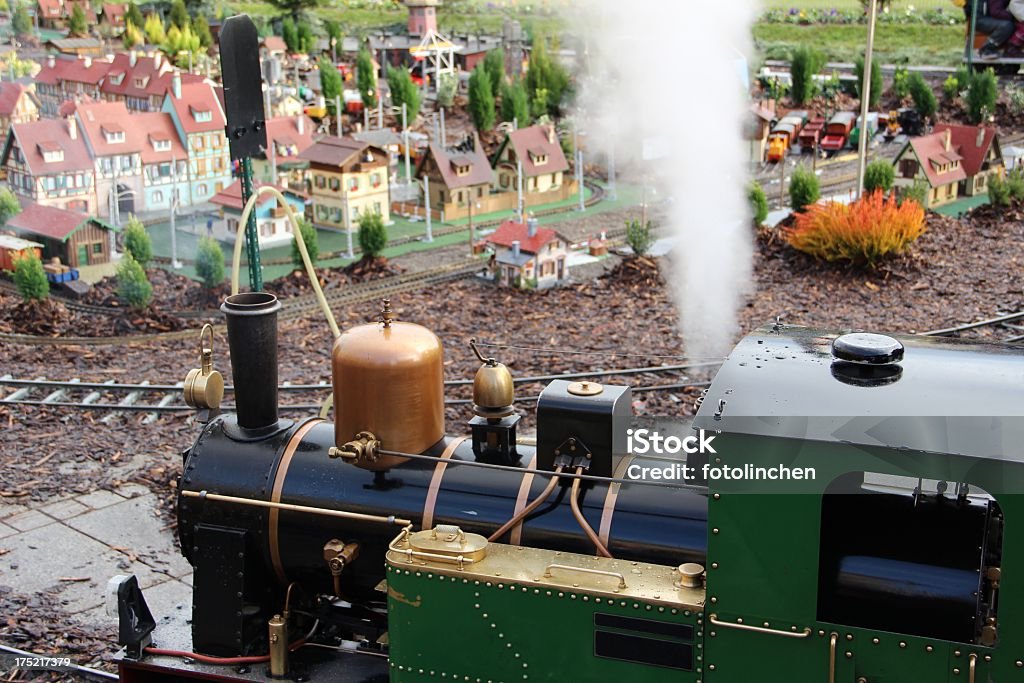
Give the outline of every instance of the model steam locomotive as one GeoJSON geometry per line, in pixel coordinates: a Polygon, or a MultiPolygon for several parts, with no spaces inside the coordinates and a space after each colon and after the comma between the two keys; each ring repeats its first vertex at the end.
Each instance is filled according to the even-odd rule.
{"type": "MultiPolygon", "coordinates": [[[[238,412],[210,417],[185,455],[178,500],[180,547],[195,569],[192,620],[152,620],[136,583],[118,584],[123,680],[220,680],[423,681],[839,681],[852,683],[1024,681],[1024,441],[1024,355],[1019,348],[928,338],[832,333],[774,324],[742,340],[716,375],[692,424],[675,425],[682,436],[700,428],[715,435],[714,454],[669,458],[627,453],[624,435],[631,422],[629,387],[554,380],[543,392],[536,408],[536,440],[518,435],[512,379],[504,365],[481,355],[468,438],[445,434],[441,341],[422,326],[394,320],[386,306],[380,322],[344,331],[333,349],[334,421],[280,419],[277,408],[276,299],[265,292],[231,296],[225,304],[238,412]],[[703,461],[715,467],[802,467],[815,476],[783,482],[740,478],[675,481],[632,479],[626,473],[703,461]]],[[[216,409],[219,386],[208,366],[187,381],[190,402],[216,409]]]]}

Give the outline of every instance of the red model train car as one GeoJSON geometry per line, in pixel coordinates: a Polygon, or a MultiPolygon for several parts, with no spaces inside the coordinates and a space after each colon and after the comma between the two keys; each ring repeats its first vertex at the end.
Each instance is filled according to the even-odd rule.
{"type": "Polygon", "coordinates": [[[825,134],[821,141],[820,145],[823,150],[833,152],[843,149],[846,145],[849,139],[850,134],[856,122],[856,115],[851,112],[837,112],[830,120],[825,130],[825,134]]]}

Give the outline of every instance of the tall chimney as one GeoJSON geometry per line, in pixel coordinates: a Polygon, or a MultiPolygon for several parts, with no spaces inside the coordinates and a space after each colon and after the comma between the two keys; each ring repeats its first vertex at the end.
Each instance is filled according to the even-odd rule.
{"type": "Polygon", "coordinates": [[[518,258],[520,255],[520,241],[516,240],[512,242],[512,252],[514,257],[518,258]]]}
{"type": "Polygon", "coordinates": [[[162,62],[162,53],[158,51],[153,51],[152,57],[154,64],[154,68],[159,72],[162,62]]]}
{"type": "Polygon", "coordinates": [[[69,136],[72,140],[77,140],[77,120],[73,111],[67,118],[67,121],[69,136]]]}
{"type": "Polygon", "coordinates": [[[47,57],[47,64],[48,68],[55,68],[56,56],[50,53],[47,57]]]}
{"type": "Polygon", "coordinates": [[[951,131],[948,127],[944,132],[944,147],[947,152],[951,149],[951,131]]]}
{"type": "Polygon", "coordinates": [[[555,144],[556,140],[556,136],[554,124],[548,127],[547,134],[549,144],[555,144]]]}
{"type": "Polygon", "coordinates": [[[531,214],[527,220],[527,232],[529,237],[535,237],[537,233],[538,226],[538,222],[534,215],[531,214]]]}
{"type": "Polygon", "coordinates": [[[981,126],[979,126],[978,129],[976,141],[976,147],[982,147],[984,142],[985,136],[985,129],[981,126]]]}
{"type": "Polygon", "coordinates": [[[180,70],[174,69],[172,76],[172,91],[174,99],[181,99],[181,86],[182,88],[180,70]]]}
{"type": "Polygon", "coordinates": [[[85,68],[91,68],[92,64],[92,57],[90,56],[85,56],[83,60],[85,68]]]}
{"type": "Polygon", "coordinates": [[[138,57],[136,50],[132,49],[129,53],[129,58],[130,66],[133,67],[136,65],[138,57]]]}
{"type": "Polygon", "coordinates": [[[227,335],[232,360],[232,375],[235,389],[237,422],[242,429],[257,430],[272,428],[278,424],[278,404],[277,313],[282,306],[274,295],[264,292],[246,292],[228,297],[220,308],[227,316],[227,335]]]}
{"type": "Polygon", "coordinates": [[[297,116],[297,120],[296,124],[299,135],[304,135],[304,121],[305,115],[301,113],[297,116]]]}

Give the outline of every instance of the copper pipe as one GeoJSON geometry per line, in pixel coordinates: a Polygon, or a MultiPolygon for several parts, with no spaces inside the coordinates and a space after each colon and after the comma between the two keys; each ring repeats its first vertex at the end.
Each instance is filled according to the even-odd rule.
{"type": "MultiPolygon", "coordinates": [[[[603,557],[612,558],[612,556],[599,537],[584,517],[579,506],[578,498],[580,490],[580,479],[573,479],[570,495],[570,503],[573,514],[580,526],[594,545],[598,555],[603,557]]],[[[582,473],[582,467],[578,467],[576,471],[577,476],[582,473]]]]}
{"type": "Polygon", "coordinates": [[[558,483],[562,469],[562,465],[555,468],[554,474],[541,494],[521,511],[510,519],[496,531],[487,538],[488,542],[493,542],[502,536],[511,529],[522,523],[525,518],[548,499],[556,487],[558,483]]]}

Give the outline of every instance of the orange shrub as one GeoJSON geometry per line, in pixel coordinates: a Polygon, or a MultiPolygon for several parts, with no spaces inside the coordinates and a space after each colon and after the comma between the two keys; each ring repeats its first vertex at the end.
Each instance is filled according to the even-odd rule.
{"type": "Polygon", "coordinates": [[[925,213],[923,208],[914,201],[906,200],[900,206],[894,194],[885,200],[882,192],[874,192],[849,205],[833,202],[809,206],[806,213],[796,214],[794,225],[785,229],[784,237],[789,244],[799,250],[828,261],[846,260],[858,264],[872,265],[887,255],[902,252],[925,232],[925,213]]]}

